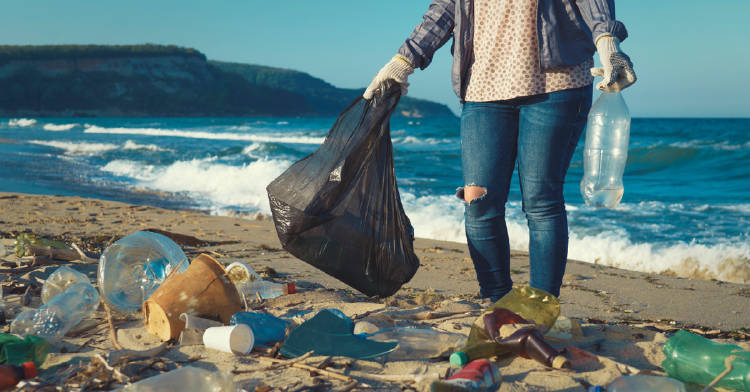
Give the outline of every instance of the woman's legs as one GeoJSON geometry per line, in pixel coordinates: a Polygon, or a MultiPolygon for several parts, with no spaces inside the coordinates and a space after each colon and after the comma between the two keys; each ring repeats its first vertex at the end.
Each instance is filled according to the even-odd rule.
{"type": "Polygon", "coordinates": [[[530,285],[558,296],[567,261],[568,231],[563,190],[564,179],[574,151],[585,125],[587,116],[591,104],[592,86],[566,90],[529,97],[519,105],[520,110],[518,138],[518,165],[524,212],[527,218],[529,228],[530,285]]]}
{"type": "Polygon", "coordinates": [[[511,290],[509,241],[505,220],[505,206],[516,158],[516,145],[518,133],[518,109],[512,105],[496,102],[466,102],[462,112],[461,125],[462,164],[465,187],[460,189],[457,196],[466,202],[465,216],[468,247],[473,261],[482,297],[497,300],[511,290]]]}

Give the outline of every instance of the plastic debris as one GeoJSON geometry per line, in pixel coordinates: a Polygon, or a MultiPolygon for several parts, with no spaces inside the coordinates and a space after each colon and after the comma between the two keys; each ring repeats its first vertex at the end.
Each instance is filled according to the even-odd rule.
{"type": "Polygon", "coordinates": [[[621,376],[615,379],[607,388],[607,392],[641,392],[645,391],[652,392],[685,392],[686,388],[682,382],[668,377],[645,375],[629,375],[627,376],[621,376]]]}
{"type": "Polygon", "coordinates": [[[157,376],[151,377],[133,384],[127,386],[122,390],[125,392],[170,392],[174,391],[185,392],[220,392],[235,391],[236,389],[231,373],[219,371],[213,372],[200,368],[189,366],[185,366],[157,376]]]}
{"type": "Polygon", "coordinates": [[[99,260],[98,277],[98,282],[104,301],[114,309],[124,313],[135,313],[140,309],[143,303],[174,270],[179,273],[187,270],[189,263],[184,253],[179,246],[170,239],[163,235],[145,231],[139,231],[122,238],[106,248],[99,260]]]}
{"type": "Polygon", "coordinates": [[[61,266],[54,271],[45,281],[42,288],[41,297],[42,302],[46,303],[55,296],[64,292],[66,289],[74,284],[82,282],[90,283],[90,282],[87,276],[67,266],[61,266]]]}
{"type": "Polygon", "coordinates": [[[65,292],[56,296],[36,310],[27,310],[18,314],[11,324],[11,332],[22,336],[29,335],[34,335],[52,340],[56,340],[62,337],[71,329],[94,312],[99,304],[99,294],[89,282],[79,282],[67,288],[65,292]]]}
{"type": "Polygon", "coordinates": [[[149,331],[164,340],[177,339],[185,326],[185,322],[179,318],[181,314],[186,313],[220,320],[225,324],[229,322],[231,316],[242,309],[242,304],[240,296],[234,284],[225,278],[226,272],[222,265],[210,256],[202,253],[191,262],[189,268],[182,273],[173,274],[163,281],[157,290],[143,303],[144,324],[149,331]]]}
{"type": "Polygon", "coordinates": [[[666,357],[661,366],[669,376],[685,382],[692,382],[707,385],[728,369],[728,364],[733,368],[717,382],[715,386],[750,392],[750,351],[747,351],[736,345],[718,343],[689,332],[680,330],[664,344],[663,351],[666,357]]]}
{"type": "Polygon", "coordinates": [[[251,329],[255,338],[255,343],[265,345],[283,340],[286,335],[286,331],[290,324],[288,321],[281,319],[269,314],[264,313],[243,311],[235,314],[231,317],[229,324],[234,325],[244,324],[251,329]]]}
{"type": "Polygon", "coordinates": [[[486,359],[478,359],[470,363],[457,373],[445,380],[434,381],[431,385],[431,392],[484,392],[495,391],[500,386],[502,378],[496,366],[486,359]]]}
{"type": "Polygon", "coordinates": [[[384,329],[367,336],[372,340],[385,342],[390,341],[394,341],[398,343],[397,349],[387,355],[388,360],[423,360],[426,358],[437,358],[446,357],[464,345],[467,339],[465,335],[443,332],[432,329],[418,328],[392,327],[384,329]]]}
{"type": "Polygon", "coordinates": [[[23,338],[12,334],[0,333],[0,364],[22,365],[24,362],[33,361],[37,366],[41,366],[45,361],[50,348],[49,343],[44,339],[40,337],[32,335],[27,335],[23,338]]]}
{"type": "Polygon", "coordinates": [[[27,362],[19,366],[15,365],[0,365],[0,390],[4,390],[12,387],[19,383],[21,380],[35,378],[37,375],[37,370],[34,362],[27,362]]]}
{"type": "Polygon", "coordinates": [[[247,325],[239,324],[238,325],[211,327],[204,332],[203,339],[204,345],[209,348],[225,352],[244,355],[251,351],[254,344],[254,340],[253,331],[247,325]]]}
{"type": "Polygon", "coordinates": [[[343,319],[334,312],[328,309],[323,309],[312,318],[292,330],[280,350],[281,354],[292,358],[300,356],[310,351],[317,355],[344,356],[359,359],[366,359],[375,358],[387,354],[396,348],[397,342],[378,342],[358,337],[353,335],[353,326],[351,322],[343,319]]]}
{"type": "Polygon", "coordinates": [[[186,324],[180,335],[178,341],[180,345],[199,345],[203,344],[203,336],[206,329],[224,325],[220,322],[182,313],[179,318],[186,324]]]}

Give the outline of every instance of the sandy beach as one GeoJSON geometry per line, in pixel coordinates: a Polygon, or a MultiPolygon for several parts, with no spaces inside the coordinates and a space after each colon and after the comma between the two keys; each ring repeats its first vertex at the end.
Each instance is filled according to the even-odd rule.
{"type": "MultiPolygon", "coordinates": [[[[295,283],[299,292],[250,305],[278,316],[309,310],[337,308],[356,321],[367,320],[379,326],[428,326],[465,335],[482,308],[474,271],[465,244],[419,239],[414,244],[422,265],[412,280],[390,299],[370,299],[282,250],[272,222],[265,216],[222,217],[191,210],[173,210],[86,198],[0,193],[0,236],[8,252],[0,267],[9,320],[21,310],[40,306],[39,295],[43,281],[58,265],[69,265],[96,280],[97,263],[70,262],[30,268],[11,252],[14,237],[23,231],[78,244],[95,259],[108,244],[137,230],[156,229],[197,237],[201,242],[180,244],[190,260],[203,252],[211,255],[224,265],[241,260],[274,281],[295,283]],[[29,287],[30,303],[22,305],[29,287]]],[[[571,370],[551,370],[524,358],[505,357],[497,359],[503,379],[500,391],[584,391],[582,384],[605,385],[620,375],[644,370],[661,374],[662,346],[670,334],[681,327],[724,342],[732,342],[750,349],[750,285],[641,273],[569,260],[561,294],[562,317],[580,320],[585,337],[602,336],[601,343],[585,347],[599,358],[598,362],[577,365],[571,370]]],[[[235,381],[247,391],[293,390],[429,390],[430,381],[446,375],[450,367],[447,360],[421,361],[364,361],[338,357],[310,357],[303,363],[349,376],[353,383],[289,365],[270,366],[260,358],[270,354],[256,351],[246,356],[235,356],[197,346],[174,346],[165,349],[151,365],[136,369],[121,369],[132,381],[186,364],[211,370],[233,371],[235,381]]],[[[90,357],[115,350],[104,313],[101,309],[68,334],[64,344],[53,347],[43,368],[59,372],[75,357],[90,357]]],[[[114,315],[117,338],[125,349],[144,350],[160,346],[160,339],[144,330],[142,316],[114,315]]],[[[513,281],[519,286],[528,282],[528,258],[525,252],[512,252],[513,281]]]]}

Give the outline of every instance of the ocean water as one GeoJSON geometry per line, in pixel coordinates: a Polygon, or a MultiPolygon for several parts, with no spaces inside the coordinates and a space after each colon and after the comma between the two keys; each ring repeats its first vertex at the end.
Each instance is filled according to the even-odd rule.
{"type": "MultiPolygon", "coordinates": [[[[0,191],[83,196],[176,208],[198,208],[218,215],[270,213],[265,186],[297,160],[313,152],[322,141],[335,118],[0,118],[0,191]]],[[[599,210],[585,206],[579,193],[582,165],[583,139],[579,144],[567,177],[565,191],[570,230],[569,258],[635,270],[750,284],[750,119],[637,119],[632,120],[630,149],[624,181],[625,195],[617,210],[599,210]]],[[[455,188],[462,185],[460,162],[459,121],[454,118],[394,119],[391,124],[397,178],[405,208],[419,237],[465,242],[463,203],[454,197],[455,188]]],[[[515,173],[506,214],[512,249],[528,250],[528,231],[521,207],[517,177],[515,173]]]]}

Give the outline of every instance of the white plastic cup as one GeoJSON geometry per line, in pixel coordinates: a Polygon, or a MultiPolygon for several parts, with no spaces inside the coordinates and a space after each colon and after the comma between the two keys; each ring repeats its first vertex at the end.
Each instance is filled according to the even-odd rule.
{"type": "Polygon", "coordinates": [[[180,345],[199,345],[203,344],[203,335],[206,329],[213,327],[222,326],[223,324],[217,321],[201,318],[193,315],[189,315],[186,313],[182,313],[179,318],[185,322],[185,327],[181,333],[178,341],[180,345]]]}
{"type": "Polygon", "coordinates": [[[203,335],[203,342],[206,347],[229,353],[240,354],[246,354],[250,352],[254,344],[254,336],[251,329],[247,325],[241,324],[230,326],[211,327],[207,329],[203,335]]]}

